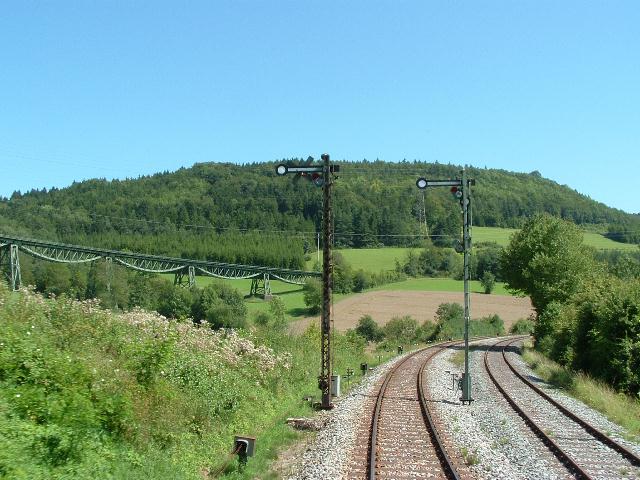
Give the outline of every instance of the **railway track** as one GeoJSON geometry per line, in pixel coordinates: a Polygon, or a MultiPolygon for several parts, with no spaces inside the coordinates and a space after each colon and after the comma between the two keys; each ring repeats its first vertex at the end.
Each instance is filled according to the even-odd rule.
{"type": "Polygon", "coordinates": [[[567,409],[553,399],[518,371],[508,358],[507,352],[517,340],[507,340],[495,344],[486,351],[484,358],[485,369],[496,387],[511,406],[532,430],[577,479],[640,479],[640,458],[632,452],[567,409]]]}
{"type": "Polygon", "coordinates": [[[370,409],[373,413],[368,423],[366,418],[362,425],[369,424],[369,438],[365,456],[365,447],[359,450],[360,463],[366,455],[366,466],[363,462],[357,467],[352,469],[350,478],[365,478],[369,480],[433,478],[448,479],[460,479],[454,465],[446,451],[429,408],[428,401],[422,382],[424,370],[432,357],[451,344],[448,343],[427,348],[409,355],[387,373],[377,394],[371,398],[370,409]]]}

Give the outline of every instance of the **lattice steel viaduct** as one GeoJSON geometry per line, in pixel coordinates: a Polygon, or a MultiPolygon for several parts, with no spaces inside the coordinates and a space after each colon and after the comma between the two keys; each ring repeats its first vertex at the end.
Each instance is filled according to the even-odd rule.
{"type": "Polygon", "coordinates": [[[11,288],[16,291],[21,285],[20,265],[18,252],[22,252],[36,258],[52,262],[72,264],[93,262],[104,259],[109,267],[114,262],[137,271],[155,273],[174,273],[176,284],[194,286],[197,274],[226,279],[252,279],[251,295],[271,295],[270,280],[277,279],[287,283],[301,285],[310,277],[321,277],[321,272],[315,272],[197,260],[151,255],[88,247],[30,239],[0,234],[0,266],[4,267],[11,288]]]}

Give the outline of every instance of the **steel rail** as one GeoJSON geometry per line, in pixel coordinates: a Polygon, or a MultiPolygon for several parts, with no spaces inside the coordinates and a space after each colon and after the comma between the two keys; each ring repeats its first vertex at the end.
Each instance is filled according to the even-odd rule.
{"type": "Polygon", "coordinates": [[[437,351],[428,357],[421,367],[418,374],[418,393],[423,416],[426,420],[428,425],[428,429],[435,440],[436,452],[439,458],[446,476],[454,480],[461,480],[456,470],[453,462],[447,453],[442,439],[439,434],[427,403],[427,399],[425,394],[424,381],[424,372],[428,363],[438,353],[437,351]]]}
{"type": "Polygon", "coordinates": [[[578,416],[569,410],[561,404],[552,398],[545,392],[520,373],[516,369],[508,359],[505,352],[506,347],[511,346],[516,340],[505,345],[502,350],[502,355],[506,363],[514,374],[528,386],[559,410],[566,416],[577,423],[595,438],[606,445],[619,453],[633,464],[640,467],[640,457],[578,416]]]}
{"type": "Polygon", "coordinates": [[[518,340],[502,341],[490,346],[485,353],[484,360],[485,368],[489,376],[496,387],[511,406],[531,429],[560,461],[577,475],[578,478],[586,480],[592,480],[592,477],[579,466],[573,458],[561,449],[559,445],[536,424],[505,390],[502,385],[498,382],[489,366],[488,355],[491,350],[497,348],[499,344],[508,342],[510,344],[518,340]]]}
{"type": "Polygon", "coordinates": [[[429,412],[428,407],[422,393],[422,378],[426,364],[438,353],[444,348],[460,342],[447,342],[430,346],[419,350],[407,356],[388,372],[378,394],[371,425],[370,440],[368,455],[369,459],[368,480],[376,480],[376,453],[378,429],[378,422],[382,406],[382,402],[388,385],[393,376],[405,362],[428,349],[434,349],[433,353],[427,357],[418,372],[417,385],[423,419],[428,432],[433,434],[435,440],[436,454],[440,460],[444,472],[446,476],[454,480],[459,480],[459,477],[451,460],[444,449],[444,445],[440,438],[435,427],[435,423],[429,412]]]}

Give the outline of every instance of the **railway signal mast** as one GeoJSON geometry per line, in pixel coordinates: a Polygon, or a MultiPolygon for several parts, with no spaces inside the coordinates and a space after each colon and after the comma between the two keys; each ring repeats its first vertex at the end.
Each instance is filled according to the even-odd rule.
{"type": "Polygon", "coordinates": [[[473,399],[471,396],[471,377],[469,367],[469,333],[470,311],[470,296],[469,289],[471,242],[471,227],[472,223],[470,195],[471,194],[470,187],[475,185],[475,180],[467,178],[465,169],[461,171],[462,179],[446,180],[429,180],[421,177],[416,182],[417,187],[422,190],[431,187],[450,187],[451,191],[455,198],[459,200],[462,207],[463,219],[463,238],[462,245],[456,247],[456,251],[464,254],[464,340],[465,344],[464,355],[465,370],[462,379],[462,395],[461,400],[463,404],[468,403],[470,404],[473,399]]]}
{"type": "Polygon", "coordinates": [[[331,197],[333,178],[333,174],[339,172],[339,165],[331,165],[329,155],[324,153],[321,157],[323,162],[322,166],[314,166],[306,165],[298,166],[283,164],[276,166],[276,173],[282,176],[291,173],[306,177],[316,185],[323,188],[323,296],[321,326],[321,373],[319,377],[319,387],[322,392],[321,408],[326,409],[333,408],[331,401],[331,352],[330,347],[331,319],[331,296],[333,279],[332,274],[332,263],[331,244],[333,232],[332,204],[331,197]]]}

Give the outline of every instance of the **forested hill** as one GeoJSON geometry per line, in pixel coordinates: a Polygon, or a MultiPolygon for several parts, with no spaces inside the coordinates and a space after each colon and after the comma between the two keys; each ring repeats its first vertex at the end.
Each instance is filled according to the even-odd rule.
{"type": "MultiPolygon", "coordinates": [[[[315,243],[314,233],[321,223],[321,190],[303,178],[275,176],[275,163],[258,163],[247,165],[201,163],[189,168],[121,181],[92,180],[75,183],[68,188],[16,193],[0,202],[0,231],[65,242],[247,263],[251,262],[300,268],[302,250],[315,243]]],[[[428,190],[424,194],[415,187],[418,176],[433,178],[453,178],[459,174],[459,166],[414,162],[364,162],[341,162],[341,171],[335,187],[336,243],[343,246],[406,245],[416,241],[412,235],[424,233],[424,211],[429,235],[457,235],[460,228],[459,211],[453,198],[445,189],[428,190]]],[[[610,208],[534,172],[527,174],[490,169],[471,168],[468,175],[478,181],[474,190],[474,225],[483,226],[518,227],[527,218],[538,212],[547,212],[580,224],[614,225],[616,232],[640,230],[640,217],[610,208]]]]}

